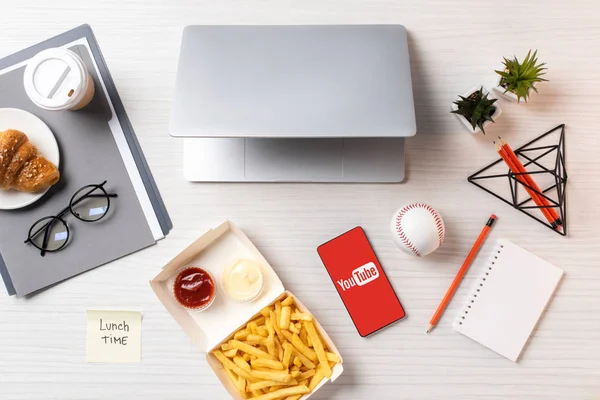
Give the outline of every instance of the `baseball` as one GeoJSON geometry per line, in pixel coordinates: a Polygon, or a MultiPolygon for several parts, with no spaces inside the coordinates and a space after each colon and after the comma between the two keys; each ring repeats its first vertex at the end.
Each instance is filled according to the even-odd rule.
{"type": "Polygon", "coordinates": [[[391,230],[394,241],[399,248],[406,253],[415,255],[419,257],[429,254],[441,246],[444,240],[445,232],[445,228],[443,220],[440,214],[429,205],[421,203],[414,203],[403,206],[394,213],[391,223],[391,230]]]}

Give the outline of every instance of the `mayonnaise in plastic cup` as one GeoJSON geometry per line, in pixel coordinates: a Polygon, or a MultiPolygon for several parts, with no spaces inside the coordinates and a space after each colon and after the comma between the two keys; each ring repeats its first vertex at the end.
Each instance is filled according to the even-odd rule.
{"type": "Polygon", "coordinates": [[[255,300],[262,293],[264,284],[262,270],[259,263],[251,260],[241,259],[226,267],[221,278],[222,282],[222,286],[227,295],[233,299],[240,302],[249,302],[255,300]]]}
{"type": "Polygon", "coordinates": [[[60,48],[52,48],[40,52],[29,61],[24,72],[24,88],[30,100],[40,108],[53,111],[78,110],[89,104],[93,97],[95,92],[94,82],[81,58],[71,50],[60,48]]]}

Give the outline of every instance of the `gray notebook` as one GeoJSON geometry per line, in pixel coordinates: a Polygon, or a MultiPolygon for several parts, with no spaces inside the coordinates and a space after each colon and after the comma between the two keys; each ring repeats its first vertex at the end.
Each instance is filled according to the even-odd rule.
{"type": "Polygon", "coordinates": [[[172,225],[141,151],[91,30],[88,26],[82,26],[11,56],[0,60],[0,108],[19,108],[38,116],[50,127],[59,144],[61,160],[60,169],[62,179],[37,202],[21,210],[0,211],[0,272],[9,294],[26,295],[151,245],[168,233],[172,225]],[[79,54],[86,64],[95,82],[96,93],[91,103],[82,110],[74,112],[45,111],[34,105],[27,96],[23,87],[23,74],[26,61],[43,49],[63,46],[69,48],[79,54]],[[118,198],[112,199],[109,215],[97,223],[85,223],[68,214],[64,217],[71,231],[70,243],[61,251],[42,256],[32,245],[24,243],[31,225],[40,218],[55,215],[68,205],[71,198],[79,188],[89,184],[98,184],[107,180],[105,190],[118,194],[118,198]]]}

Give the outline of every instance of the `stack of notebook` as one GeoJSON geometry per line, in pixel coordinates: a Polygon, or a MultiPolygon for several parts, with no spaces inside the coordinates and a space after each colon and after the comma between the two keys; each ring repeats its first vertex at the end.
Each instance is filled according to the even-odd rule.
{"type": "Polygon", "coordinates": [[[61,180],[39,201],[23,209],[0,211],[0,273],[9,294],[20,296],[26,295],[151,245],[166,235],[172,227],[170,220],[92,32],[89,26],[82,26],[0,60],[0,108],[18,108],[36,115],[50,127],[59,144],[61,161],[61,180]],[[96,93],[90,105],[79,111],[47,111],[37,107],[28,99],[23,86],[23,74],[27,61],[40,51],[54,47],[66,47],[78,53],[86,64],[95,82],[96,93]],[[109,216],[97,223],[83,223],[70,215],[64,216],[71,230],[70,243],[63,250],[43,256],[31,245],[25,244],[30,226],[40,218],[55,215],[65,207],[78,189],[86,185],[102,183],[107,180],[106,190],[119,195],[111,203],[109,216]]]}

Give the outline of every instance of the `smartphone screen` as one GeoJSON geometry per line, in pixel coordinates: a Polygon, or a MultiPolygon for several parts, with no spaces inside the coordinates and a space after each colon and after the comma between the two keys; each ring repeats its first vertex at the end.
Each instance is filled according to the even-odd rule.
{"type": "Polygon", "coordinates": [[[385,273],[382,268],[362,228],[357,227],[318,247],[317,251],[360,335],[364,337],[373,333],[405,317],[405,312],[385,273]]]}

